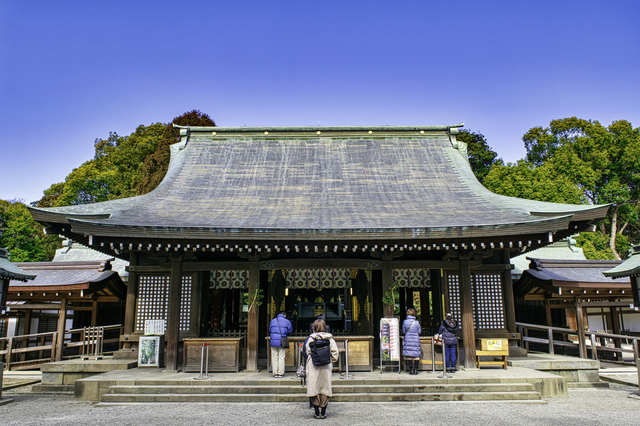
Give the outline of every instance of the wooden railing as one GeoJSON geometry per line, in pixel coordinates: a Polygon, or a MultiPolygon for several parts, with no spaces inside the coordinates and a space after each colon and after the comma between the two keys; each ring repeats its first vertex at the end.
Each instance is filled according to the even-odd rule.
{"type": "Polygon", "coordinates": [[[57,332],[51,332],[47,333],[42,333],[0,338],[0,357],[4,359],[5,369],[9,372],[14,365],[24,364],[26,358],[26,354],[30,352],[39,352],[38,360],[31,360],[25,362],[32,363],[37,362],[43,363],[46,362],[53,362],[55,359],[55,343],[57,339],[57,332]],[[44,351],[50,351],[50,357],[44,358],[44,351]],[[30,340],[35,340],[36,346],[29,346],[30,340]]]}
{"type": "Polygon", "coordinates": [[[602,354],[607,352],[625,354],[623,353],[633,354],[633,364],[639,357],[639,343],[640,337],[607,333],[591,332],[584,332],[582,338],[585,340],[584,349],[580,343],[580,337],[577,330],[559,327],[552,327],[533,324],[521,323],[517,322],[516,325],[521,336],[520,346],[529,350],[530,343],[534,343],[546,345],[550,354],[555,354],[555,347],[572,348],[577,349],[580,358],[588,358],[588,351],[591,350],[591,356],[593,360],[598,360],[598,354],[602,354]],[[546,334],[546,337],[538,337],[530,336],[530,331],[536,331],[542,334],[546,334]],[[631,348],[623,348],[623,341],[631,345],[631,348]],[[607,346],[606,338],[613,342],[613,346],[607,346]],[[553,337],[558,334],[562,336],[560,339],[553,337]]]}
{"type": "MultiPolygon", "coordinates": [[[[0,360],[4,361],[6,370],[36,368],[41,364],[55,361],[58,349],[55,343],[57,340],[58,332],[49,332],[0,338],[0,360]],[[27,354],[37,352],[38,354],[32,359],[28,359],[27,354]]],[[[65,337],[62,352],[64,354],[63,359],[79,358],[84,351],[88,353],[88,349],[84,346],[95,344],[91,339],[85,339],[85,329],[73,329],[65,331],[65,337]],[[68,354],[77,348],[78,354],[68,354]],[[79,340],[75,340],[73,336],[79,334],[79,340]]],[[[102,344],[117,343],[120,348],[119,337],[123,332],[123,325],[112,325],[110,326],[104,326],[105,333],[110,332],[114,337],[102,340],[102,344]]]]}

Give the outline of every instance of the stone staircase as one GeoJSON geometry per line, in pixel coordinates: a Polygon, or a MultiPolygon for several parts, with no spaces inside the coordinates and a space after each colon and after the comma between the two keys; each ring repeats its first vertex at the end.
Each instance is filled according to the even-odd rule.
{"type": "MultiPolygon", "coordinates": [[[[334,381],[332,402],[376,402],[445,401],[512,401],[532,403],[545,403],[540,394],[531,383],[514,383],[488,379],[478,382],[470,383],[468,379],[437,379],[405,381],[381,380],[374,383],[370,380],[362,380],[334,381]]],[[[306,388],[301,386],[299,381],[293,380],[274,379],[251,383],[243,380],[233,381],[220,381],[210,380],[187,384],[183,381],[126,385],[113,385],[101,396],[99,405],[130,403],[175,402],[306,402],[306,388]]]]}

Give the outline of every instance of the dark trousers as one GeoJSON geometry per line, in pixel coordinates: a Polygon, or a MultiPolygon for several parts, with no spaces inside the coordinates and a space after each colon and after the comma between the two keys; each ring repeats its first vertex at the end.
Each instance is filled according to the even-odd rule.
{"type": "Polygon", "coordinates": [[[446,344],[445,346],[445,350],[446,364],[447,368],[455,369],[456,363],[456,349],[457,345],[456,344],[450,345],[446,344]]]}

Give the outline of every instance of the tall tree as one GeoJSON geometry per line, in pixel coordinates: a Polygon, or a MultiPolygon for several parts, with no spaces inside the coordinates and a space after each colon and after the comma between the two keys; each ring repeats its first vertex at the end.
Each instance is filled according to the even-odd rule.
{"type": "Polygon", "coordinates": [[[163,122],[147,126],[140,125],[130,136],[121,136],[116,133],[112,132],[107,139],[96,139],[94,143],[95,153],[93,158],[72,171],[66,178],[65,182],[53,184],[50,188],[44,191],[43,199],[31,204],[38,207],[52,207],[92,203],[139,195],[136,188],[143,176],[142,167],[145,158],[154,153],[166,126],[163,122]]]}
{"type": "Polygon", "coordinates": [[[143,175],[136,187],[138,194],[144,194],[150,192],[158,186],[164,177],[168,169],[170,158],[170,145],[180,141],[180,137],[178,129],[174,128],[173,124],[184,126],[215,126],[215,123],[208,115],[197,110],[193,110],[182,115],[174,118],[171,123],[165,126],[161,139],[154,153],[145,158],[144,163],[142,167],[143,175]]]}
{"type": "Polygon", "coordinates": [[[504,165],[503,160],[497,156],[497,153],[493,151],[481,133],[475,133],[463,128],[457,135],[457,140],[467,143],[467,151],[469,162],[476,178],[482,183],[484,179],[494,165],[504,165]]]}
{"type": "MultiPolygon", "coordinates": [[[[609,127],[602,126],[599,122],[573,117],[551,121],[548,128],[536,127],[529,130],[523,138],[527,152],[527,161],[535,170],[547,167],[555,178],[562,177],[579,189],[590,204],[611,204],[608,217],[598,224],[599,232],[608,239],[609,249],[615,259],[620,259],[620,250],[626,250],[627,242],[638,242],[640,238],[640,229],[638,225],[638,216],[640,212],[640,172],[638,168],[640,161],[640,129],[632,127],[630,122],[623,120],[615,121],[609,127]]],[[[602,249],[596,253],[606,253],[602,249]]]]}
{"type": "Polygon", "coordinates": [[[484,186],[494,193],[521,198],[541,201],[574,204],[582,204],[587,201],[582,190],[575,185],[568,177],[548,165],[536,166],[521,159],[517,164],[497,165],[490,170],[484,180],[484,186]]]}
{"type": "Polygon", "coordinates": [[[0,200],[0,247],[6,247],[9,251],[12,262],[44,261],[48,261],[52,260],[55,254],[55,250],[61,246],[59,237],[55,235],[45,235],[42,226],[35,222],[25,205],[20,201],[16,200],[10,201],[0,200]]]}

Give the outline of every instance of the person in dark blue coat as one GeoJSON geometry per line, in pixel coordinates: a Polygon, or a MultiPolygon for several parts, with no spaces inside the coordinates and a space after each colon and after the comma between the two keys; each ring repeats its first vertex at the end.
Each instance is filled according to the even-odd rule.
{"type": "Polygon", "coordinates": [[[282,348],[282,337],[288,337],[292,332],[292,324],[286,317],[286,312],[283,311],[278,314],[276,318],[272,319],[269,325],[271,351],[272,353],[272,369],[274,377],[279,378],[284,376],[286,348],[282,348]]]}
{"type": "Polygon", "coordinates": [[[453,319],[451,313],[446,313],[446,319],[441,324],[438,333],[442,335],[443,345],[445,345],[445,354],[447,370],[451,372],[455,372],[456,366],[456,352],[458,341],[456,335],[458,329],[458,325],[457,321],[453,319]]]}
{"type": "Polygon", "coordinates": [[[407,316],[403,323],[402,330],[403,334],[405,335],[403,343],[403,356],[410,370],[410,374],[414,375],[418,374],[418,370],[421,353],[420,337],[421,327],[415,316],[416,312],[413,308],[407,309],[407,316]]]}

